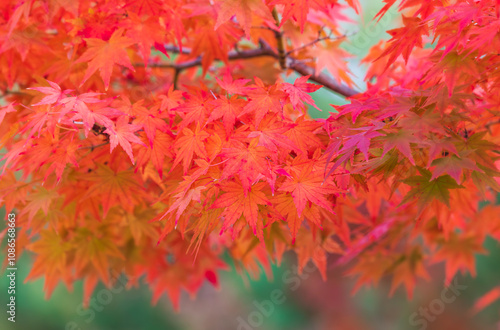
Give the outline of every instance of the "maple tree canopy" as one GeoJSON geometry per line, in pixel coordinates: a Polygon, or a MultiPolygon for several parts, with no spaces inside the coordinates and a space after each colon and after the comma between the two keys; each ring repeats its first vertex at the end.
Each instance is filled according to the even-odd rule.
{"type": "MultiPolygon", "coordinates": [[[[488,236],[500,241],[500,209],[494,202],[500,187],[499,175],[500,105],[500,1],[401,0],[399,4],[401,26],[387,32],[393,37],[374,46],[363,62],[369,64],[365,91],[354,85],[345,61],[350,55],[341,45],[350,41],[338,27],[346,9],[363,12],[357,0],[198,0],[146,1],[118,0],[10,0],[0,2],[0,87],[2,94],[0,145],[3,149],[0,188],[0,204],[17,213],[17,251],[30,250],[36,257],[27,281],[44,276],[47,298],[60,281],[70,288],[75,281],[83,280],[85,303],[99,281],[111,286],[111,272],[124,274],[131,279],[143,278],[153,292],[153,304],[166,292],[176,306],[182,289],[194,294],[206,280],[218,285],[218,272],[226,267],[221,255],[228,252],[239,270],[258,278],[262,266],[269,271],[271,263],[279,263],[284,252],[291,250],[298,256],[299,270],[312,260],[326,280],[327,256],[349,269],[347,274],[357,276],[359,285],[376,284],[384,275],[393,278],[392,291],[402,286],[410,297],[419,278],[428,278],[428,266],[439,261],[445,265],[447,282],[460,270],[475,274],[475,254],[484,253],[483,244],[488,236]],[[308,106],[316,106],[309,93],[322,87],[349,99],[347,105],[321,109],[332,114],[326,119],[313,119],[307,115],[308,106]],[[300,75],[292,84],[282,79],[293,72],[300,75]]],[[[375,18],[379,20],[396,1],[385,0],[386,5],[375,18]]]]}

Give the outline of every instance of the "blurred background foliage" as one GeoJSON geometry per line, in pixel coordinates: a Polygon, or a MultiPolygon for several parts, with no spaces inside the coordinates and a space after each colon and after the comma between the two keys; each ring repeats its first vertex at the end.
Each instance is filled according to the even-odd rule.
{"type": "MultiPolygon", "coordinates": [[[[377,288],[363,288],[353,296],[354,279],[343,277],[345,269],[334,267],[331,261],[327,282],[323,282],[317,270],[306,271],[302,278],[294,274],[296,259],[294,255],[287,255],[281,267],[273,266],[273,279],[267,279],[264,274],[259,280],[250,280],[235,271],[230,259],[225,258],[231,269],[221,274],[220,288],[216,289],[210,285],[205,285],[193,300],[186,293],[181,297],[180,311],[176,313],[167,297],[162,297],[156,306],[151,306],[152,294],[146,285],[112,294],[108,305],[99,304],[85,313],[81,308],[83,293],[82,282],[75,285],[73,292],[68,292],[62,284],[58,286],[49,301],[44,299],[43,279],[23,284],[32,264],[31,255],[26,251],[17,262],[16,324],[7,321],[6,309],[8,280],[4,271],[0,279],[0,295],[3,308],[0,324],[0,330],[20,329],[25,330],[77,330],[148,330],[152,329],[185,330],[247,330],[252,329],[275,330],[316,330],[378,329],[382,330],[421,329],[487,330],[499,329],[500,302],[494,303],[474,317],[468,314],[475,300],[500,283],[500,248],[494,240],[487,240],[485,246],[490,255],[479,255],[476,262],[477,278],[467,275],[456,278],[458,284],[467,286],[454,301],[445,305],[444,311],[425,327],[411,324],[410,316],[421,308],[427,308],[434,299],[439,299],[444,288],[444,270],[442,264],[430,267],[431,281],[418,283],[416,292],[411,302],[400,288],[389,298],[390,280],[384,279],[377,288]],[[270,299],[273,290],[281,290],[284,303],[274,304],[269,315],[255,317],[259,310],[256,306],[270,299]],[[254,323],[245,328],[241,320],[248,322],[254,313],[254,323]]],[[[349,59],[350,67],[357,88],[363,90],[366,86],[363,80],[366,65],[360,63],[371,46],[388,37],[385,31],[398,24],[399,15],[394,8],[378,23],[371,20],[382,6],[383,2],[364,0],[362,17],[357,16],[352,12],[349,16],[354,20],[345,26],[345,33],[349,36],[342,47],[355,56],[349,59]]],[[[322,113],[310,107],[311,117],[326,118],[335,110],[329,104],[346,104],[345,100],[325,90],[318,90],[313,96],[322,113]]],[[[6,219],[5,208],[0,208],[0,219],[6,219]]],[[[101,284],[95,291],[93,297],[105,287],[101,284]]],[[[297,76],[291,75],[284,79],[293,82],[297,76]]],[[[3,248],[0,257],[3,261],[5,257],[3,248]]],[[[6,225],[2,220],[0,230],[6,225]]]]}

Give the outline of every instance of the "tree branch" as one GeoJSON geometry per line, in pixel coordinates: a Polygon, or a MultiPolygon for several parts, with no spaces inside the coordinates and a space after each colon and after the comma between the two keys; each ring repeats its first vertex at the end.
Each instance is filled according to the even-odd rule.
{"type": "MultiPolygon", "coordinates": [[[[278,30],[279,31],[274,31],[275,37],[277,41],[278,58],[280,66],[282,70],[286,69],[286,59],[285,48],[282,35],[282,32],[278,30]]],[[[280,25],[278,14],[276,8],[274,8],[272,12],[273,18],[275,19],[275,23],[278,28],[280,25]]]]}
{"type": "MultiPolygon", "coordinates": [[[[322,73],[316,74],[316,70],[290,56],[283,52],[282,56],[276,53],[268,43],[261,39],[259,48],[241,51],[232,51],[228,53],[228,60],[233,60],[248,59],[267,56],[272,57],[278,60],[283,59],[286,63],[279,65],[283,68],[291,69],[303,76],[310,76],[309,80],[313,81],[322,85],[326,88],[345,97],[349,97],[358,94],[360,92],[336,81],[334,78],[322,73]]],[[[202,65],[202,57],[197,58],[182,62],[170,64],[160,63],[152,63],[148,64],[149,67],[160,68],[169,68],[174,69],[177,76],[181,71],[202,65]]],[[[173,46],[167,46],[166,50],[176,53],[180,53],[180,48],[173,46]]],[[[183,48],[181,53],[187,55],[191,53],[190,48],[183,48]]],[[[144,63],[135,63],[134,66],[140,67],[144,67],[144,63]]]]}
{"type": "MultiPolygon", "coordinates": [[[[287,67],[293,70],[303,76],[307,76],[310,75],[309,80],[313,81],[320,84],[334,92],[341,95],[345,97],[350,97],[354,95],[359,94],[360,92],[338,82],[331,77],[327,75],[322,73],[316,74],[316,70],[312,68],[290,56],[286,56],[287,61],[288,59],[287,67]]],[[[265,41],[261,40],[261,44],[268,49],[272,49],[265,41]]],[[[278,57],[278,55],[275,56],[278,57]]]]}
{"type": "Polygon", "coordinates": [[[313,81],[322,85],[334,92],[346,97],[350,97],[359,93],[360,92],[338,82],[331,77],[323,73],[316,74],[315,69],[312,68],[303,63],[301,63],[295,60],[291,60],[291,63],[287,66],[291,69],[304,76],[310,75],[309,80],[313,81]]]}
{"type": "MultiPolygon", "coordinates": [[[[276,55],[269,46],[262,46],[260,48],[242,51],[232,51],[228,53],[228,60],[250,59],[251,58],[266,56],[270,56],[278,59],[277,53],[276,55]]],[[[148,64],[149,67],[162,68],[171,68],[180,71],[194,67],[202,65],[202,57],[198,57],[184,62],[172,64],[156,63],[152,63],[148,64]]],[[[140,67],[144,67],[144,63],[135,63],[134,66],[140,67]]],[[[183,54],[189,54],[188,51],[190,50],[183,48],[183,54]]]]}

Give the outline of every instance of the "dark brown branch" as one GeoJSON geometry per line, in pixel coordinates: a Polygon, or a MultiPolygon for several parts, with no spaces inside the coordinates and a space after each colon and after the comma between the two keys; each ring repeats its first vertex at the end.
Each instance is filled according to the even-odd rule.
{"type": "Polygon", "coordinates": [[[178,81],[180,73],[180,70],[176,68],[174,74],[173,85],[173,89],[176,90],[178,89],[178,81]]]}
{"type": "Polygon", "coordinates": [[[318,83],[322,85],[330,90],[346,97],[350,97],[359,93],[358,91],[351,88],[345,85],[339,83],[331,77],[323,73],[315,74],[315,69],[312,68],[303,63],[297,62],[299,61],[292,60],[288,67],[291,69],[304,76],[311,75],[310,80],[318,83]]]}
{"type": "MultiPolygon", "coordinates": [[[[346,97],[350,97],[360,92],[338,82],[331,77],[323,73],[315,74],[315,69],[308,66],[291,57],[284,53],[285,66],[304,76],[310,75],[309,81],[310,80],[320,84],[334,92],[346,97]]],[[[260,57],[269,56],[279,60],[280,56],[273,50],[271,46],[261,39],[259,48],[241,51],[232,51],[228,53],[228,60],[233,60],[248,59],[260,57]]],[[[183,70],[199,66],[202,64],[202,57],[197,57],[197,58],[183,62],[170,64],[158,63],[151,63],[147,66],[157,68],[171,68],[175,70],[176,74],[181,72],[183,70]]],[[[166,49],[172,52],[180,52],[179,48],[170,46],[166,49]]],[[[188,54],[192,51],[188,48],[183,48],[182,54],[188,54]]],[[[142,67],[145,65],[141,63],[137,63],[133,66],[142,67]]]]}
{"type": "Polygon", "coordinates": [[[171,45],[166,45],[165,48],[165,50],[169,52],[181,54],[185,54],[189,55],[191,52],[192,51],[188,48],[182,48],[182,53],[179,47],[171,45]]]}
{"type": "MultiPolygon", "coordinates": [[[[309,80],[313,81],[320,84],[334,92],[344,96],[349,97],[358,94],[360,92],[338,82],[331,77],[327,75],[322,73],[316,74],[315,69],[312,68],[303,63],[302,63],[291,57],[287,55],[286,59],[290,62],[287,64],[288,68],[293,70],[303,76],[311,75],[310,76],[309,80]]],[[[270,49],[270,47],[265,41],[261,40],[262,46],[270,49]]]]}
{"type": "MultiPolygon", "coordinates": [[[[274,31],[277,42],[278,58],[280,66],[282,70],[286,69],[286,57],[285,48],[281,31],[274,31]]],[[[276,26],[280,27],[280,24],[278,14],[276,8],[274,8],[272,12],[273,17],[275,20],[276,26]]]]}
{"type": "MultiPolygon", "coordinates": [[[[261,45],[260,48],[242,51],[233,51],[229,52],[228,56],[228,60],[248,59],[258,57],[267,56],[271,56],[277,58],[278,56],[274,53],[270,47],[261,45]]],[[[149,67],[162,68],[171,68],[180,71],[191,68],[199,66],[202,64],[202,57],[198,57],[184,62],[172,64],[163,64],[152,63],[148,64],[149,67]]],[[[141,63],[137,63],[133,65],[138,67],[145,66],[141,63]]],[[[183,49],[184,54],[185,49],[183,49]]]]}

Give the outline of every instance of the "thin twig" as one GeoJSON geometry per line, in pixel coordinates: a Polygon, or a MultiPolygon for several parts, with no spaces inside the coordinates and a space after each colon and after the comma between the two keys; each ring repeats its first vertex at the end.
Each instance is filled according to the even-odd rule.
{"type": "Polygon", "coordinates": [[[288,56],[293,53],[306,48],[324,40],[332,39],[329,37],[331,36],[325,36],[327,37],[322,37],[314,40],[304,45],[289,51],[285,54],[288,56]]]}
{"type": "Polygon", "coordinates": [[[316,39],[304,45],[294,49],[286,53],[286,56],[288,56],[295,52],[311,46],[315,44],[324,40],[330,40],[335,41],[340,40],[354,35],[358,32],[353,32],[355,33],[349,33],[351,34],[346,33],[340,36],[332,38],[331,33],[327,36],[323,37],[319,37],[316,39]]]}

